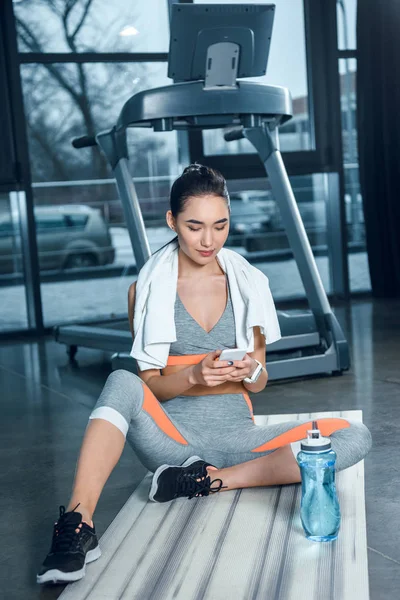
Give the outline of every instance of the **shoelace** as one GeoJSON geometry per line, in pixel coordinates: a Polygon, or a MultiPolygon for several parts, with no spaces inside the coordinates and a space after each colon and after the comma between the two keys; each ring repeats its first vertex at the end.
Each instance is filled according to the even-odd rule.
{"type": "Polygon", "coordinates": [[[204,477],[198,481],[196,477],[187,473],[183,473],[177,477],[176,497],[183,495],[188,496],[189,500],[195,496],[207,496],[211,493],[219,492],[224,487],[221,479],[215,479],[211,483],[210,476],[204,477]],[[210,487],[216,482],[217,487],[210,487]]]}
{"type": "Polygon", "coordinates": [[[79,504],[70,512],[66,513],[66,510],[64,506],[60,506],[60,515],[59,519],[55,524],[51,552],[55,553],[57,552],[74,551],[78,547],[81,530],[76,522],[72,520],[71,521],[73,513],[79,505],[79,504]],[[75,529],[80,529],[78,534],[75,529]]]}

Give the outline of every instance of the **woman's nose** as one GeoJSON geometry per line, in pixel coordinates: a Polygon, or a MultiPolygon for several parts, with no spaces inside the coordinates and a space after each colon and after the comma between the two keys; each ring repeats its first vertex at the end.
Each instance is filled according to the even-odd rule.
{"type": "Polygon", "coordinates": [[[210,230],[209,232],[205,231],[203,235],[201,244],[205,247],[208,247],[212,246],[213,241],[212,238],[212,233],[210,230]]]}

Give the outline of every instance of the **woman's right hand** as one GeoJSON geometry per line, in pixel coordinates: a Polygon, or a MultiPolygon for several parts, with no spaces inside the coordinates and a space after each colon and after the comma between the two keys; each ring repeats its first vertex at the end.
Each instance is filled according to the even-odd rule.
{"type": "Polygon", "coordinates": [[[217,350],[206,355],[206,357],[199,363],[192,367],[192,378],[194,382],[193,385],[201,385],[209,387],[213,387],[221,384],[228,380],[227,376],[231,373],[235,371],[235,367],[233,365],[229,365],[229,361],[222,361],[216,360],[223,350],[217,350]]]}

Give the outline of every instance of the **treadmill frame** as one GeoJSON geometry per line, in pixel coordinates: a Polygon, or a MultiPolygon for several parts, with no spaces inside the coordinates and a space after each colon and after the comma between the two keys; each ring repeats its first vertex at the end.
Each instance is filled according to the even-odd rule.
{"type": "MultiPolygon", "coordinates": [[[[350,361],[348,345],[340,325],[330,307],[279,149],[278,132],[279,125],[291,118],[291,100],[288,90],[274,86],[263,86],[259,84],[240,82],[240,93],[246,100],[247,113],[239,114],[229,105],[219,114],[206,114],[210,106],[219,105],[224,90],[206,91],[200,80],[141,92],[132,97],[123,107],[117,126],[96,135],[96,142],[107,158],[115,177],[134,254],[139,271],[151,254],[136,190],[129,168],[126,135],[126,127],[152,127],[154,131],[166,131],[188,129],[208,129],[226,127],[226,141],[245,137],[250,141],[258,153],[266,171],[275,198],[278,203],[282,219],[292,252],[296,261],[316,325],[316,331],[290,336],[291,345],[287,338],[268,346],[268,356],[271,352],[308,347],[318,341],[323,350],[320,354],[308,356],[298,356],[276,360],[267,360],[269,376],[271,380],[290,378],[323,373],[340,373],[350,367],[350,361]],[[273,106],[267,113],[251,112],[261,97],[254,98],[255,85],[259,94],[263,92],[273,106]],[[163,95],[170,101],[164,104],[164,116],[155,113],[153,107],[159,105],[163,95]],[[208,96],[206,103],[198,101],[194,115],[192,99],[204,94],[208,96]],[[190,114],[183,114],[178,109],[178,105],[191,107],[190,114]]],[[[110,335],[110,329],[68,325],[55,328],[56,340],[70,346],[70,357],[74,357],[78,344],[117,352],[112,359],[113,368],[133,368],[134,360],[128,355],[130,333],[118,331],[110,335]],[[112,342],[113,348],[108,348],[107,339],[112,342]]],[[[234,104],[240,105],[239,99],[231,97],[234,104]]]]}

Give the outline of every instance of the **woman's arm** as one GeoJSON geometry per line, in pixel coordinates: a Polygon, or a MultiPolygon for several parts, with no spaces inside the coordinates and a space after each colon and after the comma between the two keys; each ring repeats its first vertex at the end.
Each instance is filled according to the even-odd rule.
{"type": "Polygon", "coordinates": [[[250,353],[246,354],[245,358],[241,361],[234,361],[235,370],[229,378],[231,381],[238,382],[242,382],[246,389],[254,393],[261,391],[265,388],[268,380],[268,374],[266,369],[265,339],[259,327],[254,327],[254,351],[250,353]],[[244,377],[251,377],[258,365],[257,364],[256,359],[262,364],[263,369],[256,382],[252,384],[250,384],[244,381],[244,377]]]}
{"type": "Polygon", "coordinates": [[[193,366],[189,366],[171,375],[161,376],[161,371],[156,369],[152,369],[144,371],[138,371],[139,376],[147,385],[159,401],[162,402],[178,396],[182,394],[197,384],[193,379],[193,366]]]}
{"type": "MultiPolygon", "coordinates": [[[[185,392],[196,384],[193,377],[193,366],[188,367],[168,376],[161,376],[161,371],[157,369],[151,369],[144,371],[138,370],[138,376],[145,382],[156,397],[161,402],[177,396],[185,392]]],[[[134,330],[133,323],[136,287],[136,281],[130,285],[128,292],[128,313],[130,329],[133,339],[134,337],[134,330]]]]}

